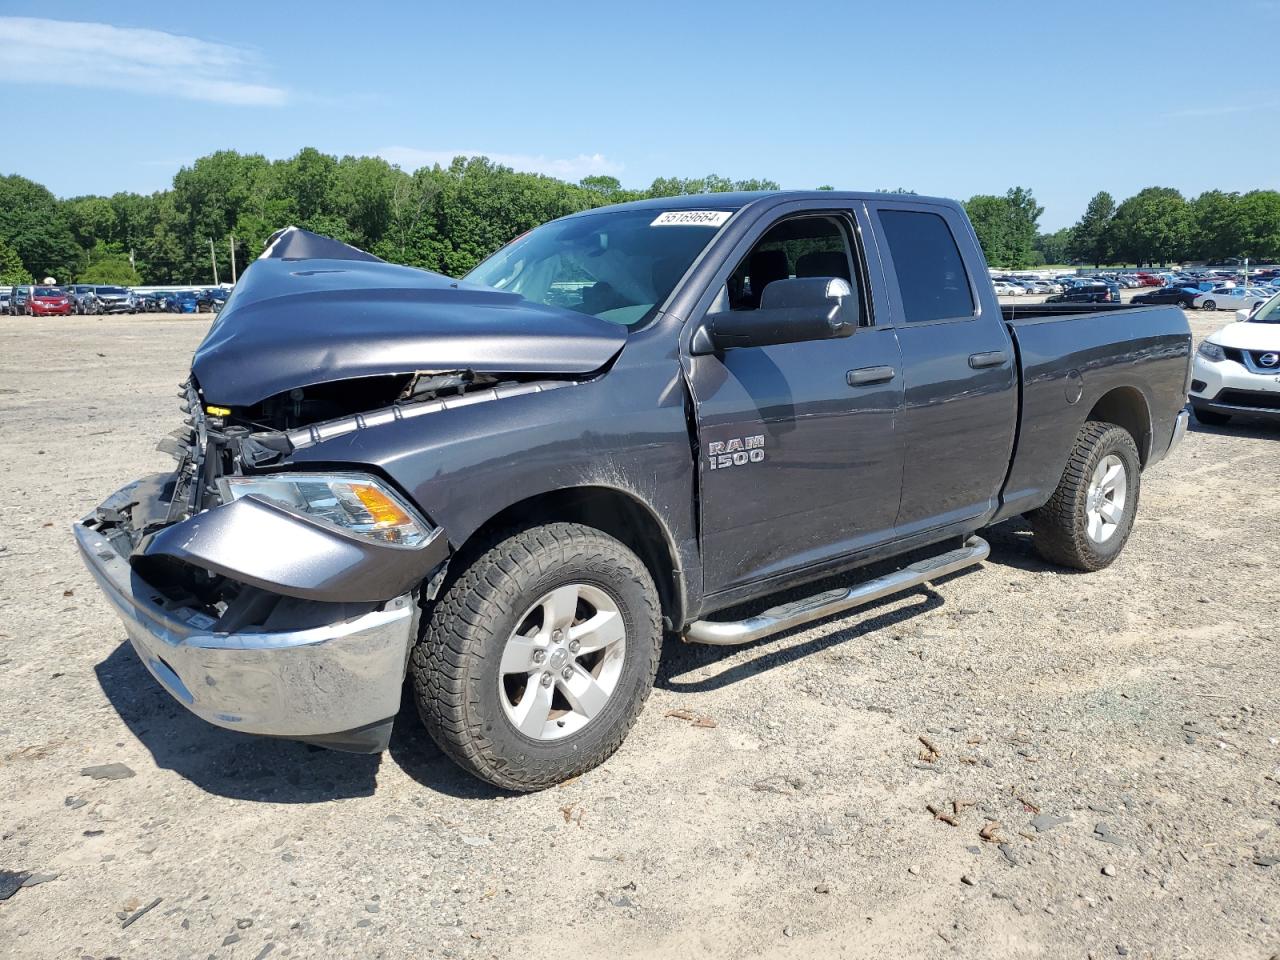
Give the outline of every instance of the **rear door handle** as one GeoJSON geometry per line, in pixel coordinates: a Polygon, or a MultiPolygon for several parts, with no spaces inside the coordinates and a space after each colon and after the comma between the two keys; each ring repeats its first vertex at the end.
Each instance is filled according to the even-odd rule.
{"type": "Polygon", "coordinates": [[[1003,365],[1008,359],[1008,355],[1006,351],[999,351],[983,352],[972,354],[968,357],[968,363],[971,368],[978,369],[1003,365]]]}
{"type": "Polygon", "coordinates": [[[847,371],[846,379],[849,386],[863,386],[891,381],[897,375],[894,367],[890,366],[872,366],[847,371]]]}

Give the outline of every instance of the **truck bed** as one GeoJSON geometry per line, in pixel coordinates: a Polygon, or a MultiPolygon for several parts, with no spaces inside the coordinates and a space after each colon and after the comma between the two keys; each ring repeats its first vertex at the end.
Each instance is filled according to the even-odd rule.
{"type": "Polygon", "coordinates": [[[1126,426],[1135,437],[1144,468],[1158,461],[1169,447],[1177,414],[1185,404],[1191,345],[1190,327],[1181,308],[1171,305],[1085,304],[1002,305],[1006,326],[1014,342],[1019,364],[1020,412],[1014,451],[997,518],[1002,519],[1041,505],[1057,485],[1080,427],[1089,419],[1105,419],[1126,426]]]}

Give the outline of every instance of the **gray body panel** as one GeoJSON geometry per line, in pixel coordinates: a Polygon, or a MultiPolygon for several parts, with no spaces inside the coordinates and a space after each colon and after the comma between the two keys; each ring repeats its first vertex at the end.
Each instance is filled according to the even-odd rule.
{"type": "Polygon", "coordinates": [[[383,601],[404,594],[421,582],[447,555],[447,540],[437,528],[425,543],[415,548],[376,543],[293,513],[270,501],[248,496],[210,509],[182,523],[168,526],[142,539],[134,557],[168,557],[278,594],[327,602],[383,601]]]}
{"type": "Polygon", "coordinates": [[[1153,409],[1152,448],[1169,442],[1190,358],[1186,319],[1174,306],[1127,310],[1105,315],[1080,312],[1007,324],[987,278],[984,259],[959,205],[947,200],[822,192],[818,194],[721,195],[640,202],[650,208],[731,209],[735,214],[685,275],[651,325],[632,332],[606,373],[566,389],[515,397],[354,432],[295,451],[289,463],[306,468],[365,465],[393,480],[458,547],[495,515],[528,498],[574,487],[605,487],[629,495],[660,523],[684,602],[678,618],[687,622],[722,607],[933,542],[963,535],[1046,502],[1056,486],[1076,433],[1096,400],[1117,384],[1141,390],[1153,409]],[[844,340],[739,349],[695,357],[689,342],[723,280],[746,248],[782,215],[842,210],[856,223],[873,325],[844,340]],[[973,284],[976,316],[960,323],[903,324],[895,274],[874,222],[875,204],[943,213],[952,226],[973,284]],[[709,442],[748,435],[765,436],[766,460],[748,467],[710,472],[705,461],[709,442]],[[1077,404],[1066,403],[1063,378],[1089,354],[1086,394],[1077,404]],[[894,378],[854,390],[845,379],[851,369],[894,366],[894,378]],[[974,369],[970,355],[1004,353],[1002,362],[974,369]],[[1024,415],[1019,401],[1023,392],[1032,400],[1024,415]],[[1022,351],[1030,357],[1030,369],[1022,374],[1022,351]]]}

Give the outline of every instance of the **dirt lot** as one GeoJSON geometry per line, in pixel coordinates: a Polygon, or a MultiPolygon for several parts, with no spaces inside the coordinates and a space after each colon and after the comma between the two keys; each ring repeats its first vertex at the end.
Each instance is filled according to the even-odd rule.
{"type": "MultiPolygon", "coordinates": [[[[1280,953],[1280,707],[1275,606],[1280,542],[1280,425],[1194,428],[1176,454],[1144,478],[1139,525],[1121,560],[1099,574],[1069,574],[1038,562],[1020,523],[991,530],[992,558],[979,569],[871,609],[734,651],[668,645],[655,694],[625,746],[606,766],[568,785],[531,796],[499,796],[452,768],[405,711],[386,756],[351,756],[221,731],[189,716],[147,675],[75,553],[67,525],[122,483],[171,463],[152,445],[179,420],[175,388],[209,319],[0,319],[0,872],[31,872],[27,885],[0,902],[0,956],[25,958],[666,956],[1021,957],[1270,957],[1280,953]],[[125,779],[90,779],[83,768],[123,763],[125,779]],[[667,714],[678,709],[715,722],[705,727],[667,714]]],[[[1199,336],[1231,317],[1192,315],[1199,336]]]]}

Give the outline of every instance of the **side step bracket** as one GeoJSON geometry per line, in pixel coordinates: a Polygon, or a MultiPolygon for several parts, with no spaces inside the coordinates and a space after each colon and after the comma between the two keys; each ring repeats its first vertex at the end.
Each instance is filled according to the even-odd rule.
{"type": "Polygon", "coordinates": [[[989,543],[976,535],[968,538],[961,547],[911,564],[905,568],[845,589],[841,588],[779,605],[747,619],[733,622],[698,620],[687,626],[684,639],[688,642],[715,645],[740,645],[911,589],[983,561],[990,553],[989,543]]]}

